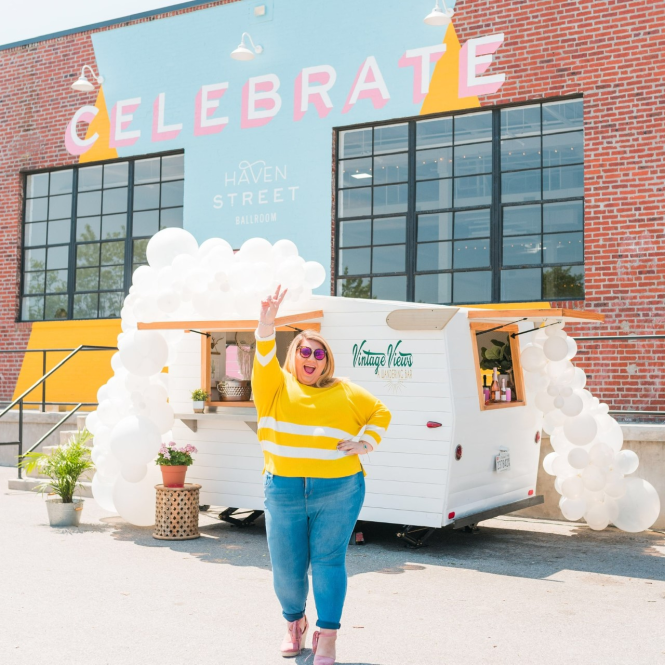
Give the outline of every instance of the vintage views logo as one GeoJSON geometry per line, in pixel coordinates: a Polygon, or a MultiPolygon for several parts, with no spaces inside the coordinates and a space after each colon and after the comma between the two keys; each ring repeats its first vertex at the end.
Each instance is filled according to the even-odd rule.
{"type": "Polygon", "coordinates": [[[405,351],[402,346],[402,339],[394,343],[389,343],[385,351],[377,350],[376,346],[371,347],[367,340],[363,340],[360,344],[354,344],[352,353],[353,361],[353,367],[365,367],[374,369],[374,373],[387,382],[389,386],[397,392],[401,389],[404,382],[412,379],[413,354],[405,351]]]}

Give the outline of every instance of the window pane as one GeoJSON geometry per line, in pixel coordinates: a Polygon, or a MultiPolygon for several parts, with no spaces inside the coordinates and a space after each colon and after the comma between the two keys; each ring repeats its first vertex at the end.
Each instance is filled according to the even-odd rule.
{"type": "Polygon", "coordinates": [[[419,275],[415,277],[415,302],[419,302],[437,304],[445,304],[451,302],[451,297],[452,275],[449,273],[437,274],[419,275]]]}
{"type": "Polygon", "coordinates": [[[24,274],[24,286],[23,290],[24,294],[40,294],[44,292],[45,288],[45,272],[41,271],[37,272],[28,272],[24,274]]]}
{"type": "Polygon", "coordinates": [[[68,281],[68,272],[67,268],[62,270],[50,270],[46,272],[46,293],[59,293],[67,291],[68,281]]]}
{"type": "Polygon", "coordinates": [[[503,207],[503,235],[523,235],[537,233],[541,232],[541,205],[527,205],[523,206],[503,207]]]}
{"type": "Polygon", "coordinates": [[[501,137],[514,137],[540,133],[540,104],[534,106],[505,109],[501,110],[501,137]]]}
{"type": "Polygon", "coordinates": [[[45,310],[44,317],[46,320],[53,319],[67,319],[68,297],[65,295],[50,295],[45,297],[45,310]]]}
{"type": "Polygon", "coordinates": [[[77,219],[77,241],[87,241],[98,240],[100,236],[100,232],[101,218],[97,216],[95,217],[90,217],[81,219],[77,219]]]}
{"type": "Polygon", "coordinates": [[[368,274],[371,272],[370,264],[371,248],[364,248],[362,249],[348,249],[340,250],[339,267],[339,275],[345,275],[368,274]]]}
{"type": "Polygon", "coordinates": [[[152,210],[150,211],[133,213],[133,236],[153,236],[159,229],[159,210],[152,210]]]}
{"type": "Polygon", "coordinates": [[[460,272],[454,274],[453,283],[453,302],[461,303],[487,302],[491,300],[491,272],[487,271],[477,271],[473,272],[460,272]]]}
{"type": "Polygon", "coordinates": [[[115,266],[102,267],[100,271],[100,290],[105,290],[122,289],[124,285],[124,266],[120,265],[115,266]]]}
{"type": "Polygon", "coordinates": [[[454,157],[455,161],[454,167],[456,176],[484,173],[490,173],[492,170],[492,144],[489,142],[455,147],[454,157]]]}
{"type": "Polygon", "coordinates": [[[125,186],[128,185],[128,162],[120,162],[118,163],[108,164],[104,165],[104,188],[125,186]]]}
{"type": "Polygon", "coordinates": [[[25,222],[42,221],[47,219],[48,205],[48,198],[42,198],[38,199],[26,200],[25,213],[25,222]]]}
{"type": "Polygon", "coordinates": [[[541,141],[540,137],[533,137],[531,138],[518,139],[503,141],[501,143],[501,167],[503,171],[533,168],[540,168],[541,164],[541,141]]]}
{"type": "Polygon", "coordinates": [[[127,211],[127,199],[128,189],[125,187],[107,190],[104,190],[103,195],[103,214],[111,214],[125,212],[127,211]]]}
{"type": "Polygon", "coordinates": [[[105,239],[124,238],[126,235],[126,226],[127,214],[119,214],[117,215],[110,215],[102,217],[102,238],[105,239]]]}
{"type": "Polygon", "coordinates": [[[340,144],[340,158],[347,158],[365,156],[372,154],[372,129],[369,128],[355,130],[343,131],[340,134],[339,146],[340,144]]]}
{"type": "Polygon", "coordinates": [[[376,157],[374,159],[373,184],[385,184],[399,182],[405,182],[408,178],[408,153],[399,154],[376,157]]]}
{"type": "Polygon", "coordinates": [[[47,254],[47,269],[65,269],[68,267],[69,259],[69,246],[63,246],[59,247],[49,247],[47,254]]]}
{"type": "Polygon", "coordinates": [[[492,138],[492,116],[490,111],[483,113],[474,113],[455,117],[454,123],[455,140],[455,144],[470,142],[484,141],[492,138]]]}
{"type": "Polygon", "coordinates": [[[501,275],[501,300],[505,302],[516,301],[532,301],[541,299],[541,271],[539,267],[536,269],[510,270],[502,270],[501,275]]]}
{"type": "Polygon", "coordinates": [[[534,170],[532,171],[523,171],[512,173],[505,173],[501,175],[502,197],[502,202],[506,203],[539,200],[541,197],[541,170],[534,170]]]}
{"type": "Polygon", "coordinates": [[[421,150],[416,152],[416,180],[439,178],[452,176],[452,148],[440,148],[429,150],[421,150]]]}
{"type": "Polygon", "coordinates": [[[408,146],[408,123],[377,127],[374,130],[374,154],[407,150],[408,146]]]}
{"type": "Polygon", "coordinates": [[[374,194],[373,211],[375,215],[395,213],[406,212],[408,205],[408,185],[406,184],[383,186],[385,187],[374,187],[374,194]]]}
{"type": "Polygon", "coordinates": [[[446,179],[444,180],[427,181],[417,183],[416,188],[416,210],[419,211],[439,209],[452,207],[452,180],[446,179]]]}
{"type": "Polygon", "coordinates": [[[369,278],[357,278],[355,279],[339,279],[337,282],[337,296],[355,298],[371,298],[371,286],[369,278]]]}
{"type": "Polygon", "coordinates": [[[531,236],[515,236],[503,239],[503,266],[541,264],[541,235],[535,235],[531,236]]]}
{"type": "Polygon", "coordinates": [[[405,270],[405,265],[406,249],[405,245],[391,245],[393,246],[375,247],[372,253],[372,273],[376,274],[383,273],[388,273],[401,272],[405,270]]]}
{"type": "Polygon", "coordinates": [[[49,189],[49,173],[43,173],[27,176],[27,197],[29,198],[44,197],[48,195],[49,189]]]}
{"type": "Polygon", "coordinates": [[[489,239],[483,240],[474,240],[456,241],[454,244],[454,267],[456,270],[482,267],[490,267],[489,248],[489,239]]]}
{"type": "Polygon", "coordinates": [[[357,187],[365,185],[372,184],[372,158],[363,158],[354,160],[344,160],[339,162],[339,188],[352,187],[357,187]]]}
{"type": "Polygon", "coordinates": [[[68,195],[55,196],[49,198],[49,220],[56,219],[71,218],[72,208],[72,197],[69,193],[68,195]]]}
{"type": "Polygon", "coordinates": [[[44,296],[32,297],[23,298],[21,319],[25,321],[34,320],[43,320],[44,302],[44,296]]]}
{"type": "Polygon", "coordinates": [[[99,297],[99,318],[120,318],[120,313],[122,306],[123,294],[119,292],[114,293],[101,293],[99,297]]]}
{"type": "Polygon", "coordinates": [[[472,176],[459,178],[455,178],[455,207],[461,207],[483,205],[491,204],[492,194],[492,175],[483,175],[481,176],[472,176]]]}
{"type": "Polygon", "coordinates": [[[46,251],[45,248],[25,250],[25,255],[24,266],[25,270],[44,270],[46,266],[46,251]]]}
{"type": "Polygon", "coordinates": [[[416,148],[426,147],[445,146],[452,144],[452,137],[453,121],[451,117],[420,121],[416,123],[416,148]]]}
{"type": "Polygon", "coordinates": [[[146,251],[147,245],[149,240],[147,239],[135,240],[133,242],[133,264],[147,264],[146,251]]]}
{"type": "Polygon", "coordinates": [[[177,207],[175,208],[167,208],[160,211],[160,228],[175,227],[183,228],[183,207],[177,207]]]}
{"type": "Polygon", "coordinates": [[[392,218],[383,218],[374,220],[374,227],[373,244],[376,245],[396,243],[404,243],[406,240],[406,217],[396,217],[392,218]]]}
{"type": "Polygon", "coordinates": [[[573,201],[575,202],[556,203],[546,204],[543,208],[543,228],[544,232],[570,231],[579,231],[583,230],[583,201],[573,201]]]}
{"type": "Polygon", "coordinates": [[[74,295],[74,319],[80,319],[97,318],[98,294],[94,293],[90,294],[74,295]]]}
{"type": "Polygon", "coordinates": [[[557,167],[543,170],[543,199],[563,198],[583,196],[584,192],[584,179],[583,164],[573,166],[557,167]]]}
{"type": "Polygon", "coordinates": [[[346,190],[339,192],[339,217],[348,217],[365,216],[371,214],[371,188],[365,188],[361,189],[356,189],[346,190]]]}
{"type": "Polygon", "coordinates": [[[584,137],[583,132],[573,132],[567,133],[547,135],[543,137],[543,166],[554,166],[578,163],[584,162],[584,137]]]}
{"type": "Polygon", "coordinates": [[[69,243],[71,232],[71,222],[68,218],[67,220],[53,221],[49,222],[48,227],[48,244],[58,244],[69,243]]]}
{"type": "Polygon", "coordinates": [[[452,238],[453,222],[452,213],[435,213],[437,214],[419,215],[418,220],[417,238],[419,242],[435,240],[444,240],[452,238]]]}
{"type": "Polygon", "coordinates": [[[488,208],[481,210],[476,210],[459,212],[455,213],[455,230],[454,235],[456,239],[465,238],[489,237],[490,233],[490,212],[488,208]]]}
{"type": "Polygon", "coordinates": [[[26,224],[24,234],[25,232],[24,242],[25,246],[29,247],[46,244],[46,237],[47,225],[44,221],[40,223],[26,224]]]}
{"type": "Polygon", "coordinates": [[[79,168],[78,179],[78,192],[97,189],[101,189],[102,185],[102,176],[103,166],[94,166],[90,167],[79,168]]]}
{"type": "Polygon", "coordinates": [[[89,243],[91,244],[77,245],[77,267],[90,267],[99,265],[100,247],[99,243],[89,243]]]}
{"type": "Polygon", "coordinates": [[[51,196],[61,194],[68,194],[72,192],[73,169],[66,170],[52,172],[50,175],[50,184],[49,193],[51,196]]]}
{"type": "Polygon", "coordinates": [[[434,242],[430,243],[418,244],[417,249],[417,271],[444,270],[452,268],[452,242],[434,242]]]}
{"type": "Polygon", "coordinates": [[[97,291],[99,288],[99,268],[95,267],[96,268],[84,268],[76,270],[76,291],[97,291]]]}
{"type": "Polygon", "coordinates": [[[180,179],[184,178],[184,154],[178,154],[176,155],[166,156],[162,158],[162,180],[180,179]]]}
{"type": "Polygon", "coordinates": [[[543,236],[543,263],[547,264],[558,263],[574,263],[583,261],[583,233],[563,233],[561,234],[547,234],[543,236]]]}
{"type": "Polygon", "coordinates": [[[153,182],[158,182],[160,179],[160,157],[147,159],[136,161],[134,165],[134,184],[141,184],[153,182]]]}
{"type": "Polygon", "coordinates": [[[100,190],[93,192],[79,193],[77,199],[77,217],[84,217],[94,215],[99,215],[101,212],[101,198],[102,194],[100,190]]]}
{"type": "Polygon", "coordinates": [[[406,301],[406,276],[392,276],[390,277],[372,278],[372,299],[389,300],[406,301]]]}
{"type": "Polygon", "coordinates": [[[339,234],[340,240],[340,247],[349,247],[367,245],[371,244],[371,220],[354,220],[340,223],[340,230],[339,234]]]}
{"type": "Polygon", "coordinates": [[[125,242],[109,242],[102,244],[101,253],[101,265],[120,265],[124,264],[125,242]]]}
{"type": "Polygon", "coordinates": [[[547,300],[551,300],[573,298],[580,298],[584,297],[584,266],[558,266],[543,269],[543,298],[547,300]]]}
{"type": "Polygon", "coordinates": [[[581,129],[583,126],[583,104],[582,100],[567,101],[543,104],[542,111],[543,133],[573,129],[581,129]]]}
{"type": "Polygon", "coordinates": [[[182,206],[183,204],[184,181],[180,180],[179,181],[175,181],[163,183],[161,187],[161,207],[167,207],[182,206]]]}

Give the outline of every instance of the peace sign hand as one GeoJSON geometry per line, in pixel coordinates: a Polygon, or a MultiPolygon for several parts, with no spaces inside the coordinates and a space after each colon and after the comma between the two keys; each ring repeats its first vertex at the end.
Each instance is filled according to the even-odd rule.
{"type": "Polygon", "coordinates": [[[281,285],[278,285],[274,295],[270,295],[265,299],[261,301],[261,309],[259,319],[259,324],[266,326],[274,327],[274,322],[281,304],[288,290],[288,289],[281,290],[281,285]]]}

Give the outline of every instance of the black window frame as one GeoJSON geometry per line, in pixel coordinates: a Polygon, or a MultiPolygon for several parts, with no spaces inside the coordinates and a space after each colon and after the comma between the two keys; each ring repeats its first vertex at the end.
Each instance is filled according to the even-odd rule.
{"type": "MultiPolygon", "coordinates": [[[[501,182],[502,176],[501,143],[513,137],[501,137],[501,112],[505,110],[540,106],[541,128],[535,136],[539,137],[541,154],[545,136],[567,133],[565,131],[545,132],[542,123],[543,105],[578,101],[582,102],[584,112],[583,95],[576,95],[543,98],[428,115],[421,115],[333,127],[333,158],[332,191],[334,200],[332,225],[333,267],[332,293],[340,296],[339,282],[345,278],[340,273],[340,252],[347,248],[340,248],[341,222],[370,219],[370,243],[367,247],[371,256],[374,248],[373,231],[375,218],[405,216],[407,225],[405,270],[391,274],[406,276],[406,302],[415,302],[416,276],[426,274],[438,275],[487,270],[491,272],[491,299],[479,301],[455,301],[451,275],[450,300],[444,304],[483,304],[511,302],[558,301],[583,301],[586,296],[559,295],[555,297],[544,297],[546,288],[543,276],[540,289],[541,297],[501,300],[501,279],[503,270],[516,270],[522,268],[540,268],[542,277],[549,268],[572,266],[581,269],[584,276],[585,261],[584,184],[581,196],[544,199],[544,173],[548,168],[540,155],[541,198],[535,201],[505,202],[501,201],[501,182]],[[492,113],[491,158],[491,202],[487,205],[483,204],[461,207],[451,207],[424,211],[416,210],[415,204],[417,179],[416,174],[416,126],[418,122],[449,117],[455,118],[488,112],[492,113]],[[406,212],[376,215],[373,210],[374,186],[370,195],[370,209],[367,215],[340,217],[341,194],[340,175],[343,161],[362,157],[341,157],[340,137],[344,131],[377,128],[408,123],[408,203],[406,212]],[[418,215],[444,213],[453,216],[458,212],[486,209],[490,210],[489,268],[482,268],[416,271],[418,243],[417,237],[418,215]],[[542,241],[545,234],[542,217],[544,205],[580,201],[582,208],[582,262],[545,263],[542,241]],[[515,265],[503,266],[503,210],[506,206],[541,205],[541,260],[538,264],[519,266],[515,265]]],[[[348,275],[355,280],[368,280],[370,298],[374,276],[386,277],[391,275],[374,273],[370,262],[370,273],[348,275]]],[[[450,176],[439,176],[439,179],[450,177],[451,187],[455,187],[454,157],[450,176]]],[[[365,158],[373,161],[376,156],[373,147],[365,158]]],[[[580,129],[567,131],[582,131],[582,148],[585,148],[583,121],[580,129]]],[[[457,145],[453,133],[450,145],[453,154],[457,145]]],[[[450,240],[452,252],[456,240],[453,229],[450,240]]],[[[580,165],[584,174],[584,156],[580,165]]],[[[515,172],[523,169],[510,169],[515,172]]]]}

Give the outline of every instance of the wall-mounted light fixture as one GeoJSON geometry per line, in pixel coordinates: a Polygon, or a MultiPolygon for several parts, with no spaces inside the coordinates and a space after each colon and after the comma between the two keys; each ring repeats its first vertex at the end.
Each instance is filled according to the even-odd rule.
{"type": "Polygon", "coordinates": [[[245,61],[254,59],[255,55],[263,52],[263,47],[259,45],[255,45],[250,35],[246,31],[242,35],[241,42],[235,50],[231,52],[231,57],[236,60],[245,61]],[[254,51],[250,50],[245,44],[245,37],[247,37],[254,51]]]}
{"type": "Polygon", "coordinates": [[[424,18],[424,22],[428,25],[435,26],[447,26],[450,22],[454,14],[454,10],[447,8],[445,0],[442,0],[444,10],[442,11],[439,6],[439,0],[436,0],[435,8],[424,18]]]}
{"type": "Polygon", "coordinates": [[[74,90],[81,92],[90,92],[94,90],[94,85],[85,77],[84,72],[86,68],[90,71],[91,76],[101,85],[104,83],[104,77],[100,75],[96,76],[90,66],[84,64],[79,79],[70,87],[74,90]]]}

